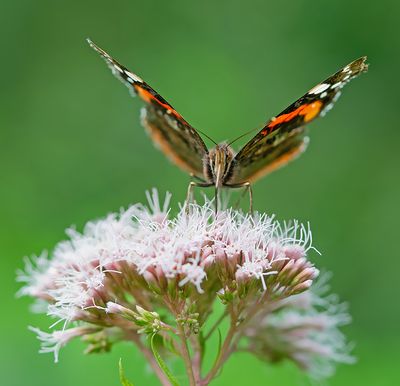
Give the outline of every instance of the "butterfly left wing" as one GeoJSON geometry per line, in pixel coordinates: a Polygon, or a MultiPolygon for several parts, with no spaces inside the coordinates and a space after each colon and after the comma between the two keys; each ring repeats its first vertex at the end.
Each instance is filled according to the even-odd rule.
{"type": "Polygon", "coordinates": [[[160,149],[165,154],[177,165],[186,171],[193,174],[199,178],[203,178],[203,160],[208,152],[207,148],[199,134],[169,103],[142,79],[119,63],[106,52],[88,39],[90,46],[101,55],[116,77],[126,85],[132,94],[137,95],[145,102],[145,106],[142,112],[142,123],[148,131],[153,141],[160,149]]]}
{"type": "Polygon", "coordinates": [[[277,116],[271,119],[256,136],[247,143],[234,158],[232,176],[227,182],[232,185],[247,182],[252,182],[284,165],[302,153],[306,148],[309,139],[305,135],[305,126],[319,116],[323,116],[330,109],[340,95],[340,89],[353,78],[367,70],[366,57],[361,57],[346,66],[313,88],[277,116]]]}

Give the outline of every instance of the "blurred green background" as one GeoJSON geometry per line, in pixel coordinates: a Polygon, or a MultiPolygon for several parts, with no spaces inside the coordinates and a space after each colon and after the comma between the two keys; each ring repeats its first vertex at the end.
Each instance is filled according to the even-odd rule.
{"type": "MultiPolygon", "coordinates": [[[[128,376],[138,385],[156,385],[157,381],[146,369],[144,360],[128,345],[117,345],[110,355],[81,356],[83,345],[77,341],[62,350],[60,363],[54,365],[52,355],[38,355],[39,342],[26,326],[33,325],[46,329],[50,323],[47,317],[29,313],[30,298],[16,299],[15,271],[23,266],[22,257],[51,248],[64,237],[64,229],[74,223],[80,230],[85,222],[144,199],[144,191],[156,185],[161,192],[172,191],[175,205],[184,199],[188,178],[154,149],[139,122],[140,101],[130,97],[84,40],[88,36],[145,79],[182,113],[187,120],[218,141],[233,138],[250,129],[258,127],[324,78],[360,55],[369,55],[370,71],[349,84],[332,113],[311,125],[311,142],[308,150],[298,161],[257,183],[254,188],[255,205],[258,210],[276,213],[279,219],[297,218],[311,223],[316,246],[324,253],[316,259],[317,265],[333,272],[332,289],[350,304],[354,322],[345,330],[355,347],[358,363],[352,366],[341,366],[329,383],[333,385],[394,385],[399,378],[399,301],[396,283],[400,266],[398,249],[400,138],[398,113],[400,53],[399,37],[400,3],[393,1],[365,2],[352,0],[320,1],[210,0],[200,1],[171,1],[137,0],[93,1],[20,0],[0,2],[1,65],[0,144],[1,277],[2,311],[0,334],[0,383],[5,386],[24,385],[118,385],[117,360],[122,356],[128,376]]],[[[267,366],[246,355],[237,355],[232,358],[214,385],[305,385],[309,382],[292,365],[267,366]]]]}

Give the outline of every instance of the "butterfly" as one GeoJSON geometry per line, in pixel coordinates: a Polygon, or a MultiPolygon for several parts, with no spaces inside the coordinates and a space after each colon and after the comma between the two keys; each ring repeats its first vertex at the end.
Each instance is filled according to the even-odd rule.
{"type": "Polygon", "coordinates": [[[115,60],[106,52],[87,38],[90,46],[101,55],[117,78],[127,85],[133,95],[138,95],[146,105],[141,111],[141,122],[148,131],[154,143],[178,166],[199,181],[191,181],[188,189],[187,202],[191,196],[194,186],[215,188],[215,205],[217,210],[219,189],[223,187],[232,188],[246,188],[250,197],[250,211],[252,211],[252,195],[251,184],[260,178],[283,166],[301,154],[307,147],[309,140],[305,132],[305,125],[329,111],[341,93],[342,87],[353,78],[368,69],[365,56],[350,63],[314,87],[275,117],[271,118],[259,132],[236,154],[231,146],[232,142],[216,144],[214,148],[208,149],[198,131],[194,128],[159,94],[142,79],[115,60]]]}

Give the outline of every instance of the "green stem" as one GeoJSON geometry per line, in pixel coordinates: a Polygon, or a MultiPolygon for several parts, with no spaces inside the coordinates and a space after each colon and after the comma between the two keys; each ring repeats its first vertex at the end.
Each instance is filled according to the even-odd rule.
{"type": "Polygon", "coordinates": [[[208,374],[202,382],[202,386],[208,385],[216,375],[221,367],[230,355],[231,351],[231,344],[237,330],[237,325],[236,327],[237,320],[237,316],[231,311],[231,324],[218,357],[214,365],[211,369],[208,374]]]}
{"type": "Polygon", "coordinates": [[[189,348],[187,342],[187,340],[183,326],[178,322],[178,334],[181,340],[181,344],[182,356],[185,364],[186,370],[189,380],[189,382],[190,386],[196,386],[196,383],[193,371],[192,362],[190,357],[189,348]]]}
{"type": "Polygon", "coordinates": [[[127,330],[125,330],[125,333],[128,338],[136,344],[136,345],[143,354],[152,368],[158,378],[163,386],[172,386],[167,377],[157,363],[152,353],[142,342],[136,332],[127,330]]]}

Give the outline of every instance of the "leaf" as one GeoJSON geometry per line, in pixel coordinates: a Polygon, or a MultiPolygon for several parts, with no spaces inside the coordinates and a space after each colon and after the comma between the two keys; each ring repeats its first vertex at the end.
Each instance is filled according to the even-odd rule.
{"type": "Polygon", "coordinates": [[[122,364],[122,358],[120,358],[119,363],[119,373],[120,381],[122,386],[134,386],[125,376],[122,364]]]}
{"type": "Polygon", "coordinates": [[[173,386],[179,386],[179,384],[176,379],[173,375],[160,355],[155,347],[154,342],[154,338],[156,334],[152,334],[150,339],[150,343],[151,349],[156,360],[159,366],[164,373],[167,377],[173,386]]]}

